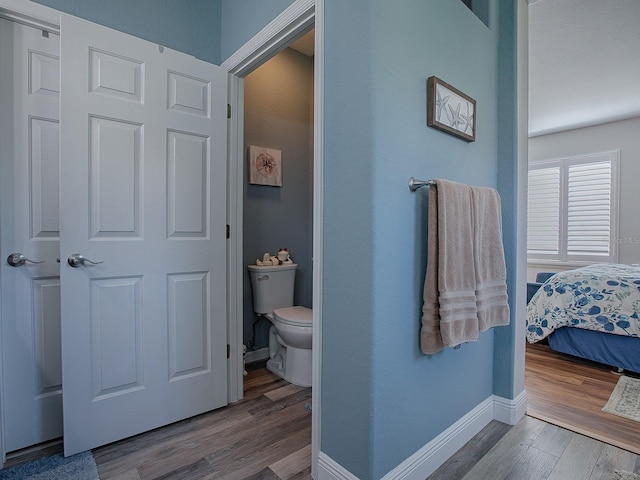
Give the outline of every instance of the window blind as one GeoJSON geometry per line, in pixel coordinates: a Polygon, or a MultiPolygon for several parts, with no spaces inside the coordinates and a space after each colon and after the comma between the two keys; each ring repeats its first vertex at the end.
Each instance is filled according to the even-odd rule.
{"type": "Polygon", "coordinates": [[[527,232],[529,253],[548,256],[558,256],[560,251],[560,166],[553,166],[545,168],[534,168],[529,171],[528,210],[528,219],[527,232]]]}
{"type": "Polygon", "coordinates": [[[592,255],[609,257],[611,253],[611,213],[612,201],[611,196],[612,188],[611,161],[604,162],[569,165],[567,183],[568,188],[567,203],[567,256],[574,256],[592,255]]]}
{"type": "Polygon", "coordinates": [[[616,231],[617,165],[618,152],[607,152],[601,154],[597,154],[533,163],[529,166],[528,191],[528,220],[527,224],[528,256],[529,260],[573,262],[617,262],[616,231]]]}

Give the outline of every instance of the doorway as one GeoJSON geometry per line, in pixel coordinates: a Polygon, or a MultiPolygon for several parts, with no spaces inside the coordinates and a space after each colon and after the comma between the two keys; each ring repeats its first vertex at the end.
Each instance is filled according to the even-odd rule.
{"type": "MultiPolygon", "coordinates": [[[[248,157],[243,194],[243,256],[245,265],[255,264],[257,259],[262,260],[265,254],[275,255],[279,249],[286,248],[297,267],[295,281],[294,305],[312,308],[313,174],[313,48],[305,50],[300,44],[313,46],[313,30],[256,69],[244,79],[244,150],[248,157]],[[280,185],[272,186],[261,184],[262,176],[251,176],[252,154],[261,149],[270,151],[277,155],[280,185]]],[[[255,360],[265,358],[270,324],[266,318],[253,313],[252,292],[246,268],[243,273],[244,321],[243,343],[247,346],[247,358],[255,360]]]]}
{"type": "MultiPolygon", "coordinates": [[[[243,246],[243,216],[242,193],[245,182],[244,173],[246,162],[246,156],[243,133],[244,123],[244,78],[274,55],[315,27],[314,52],[314,88],[313,111],[314,118],[313,159],[313,271],[312,275],[313,307],[312,438],[312,475],[317,475],[320,450],[321,386],[322,255],[323,181],[322,169],[323,159],[323,135],[324,99],[323,80],[324,64],[323,41],[323,3],[312,0],[297,0],[221,65],[230,72],[229,91],[231,111],[238,113],[231,117],[229,145],[229,198],[228,209],[231,226],[231,237],[229,243],[229,318],[234,319],[242,318],[244,306],[243,285],[243,275],[247,267],[242,256],[243,246]]],[[[229,381],[230,401],[234,398],[242,398],[242,358],[243,324],[236,320],[230,330],[231,357],[229,381]]]]}

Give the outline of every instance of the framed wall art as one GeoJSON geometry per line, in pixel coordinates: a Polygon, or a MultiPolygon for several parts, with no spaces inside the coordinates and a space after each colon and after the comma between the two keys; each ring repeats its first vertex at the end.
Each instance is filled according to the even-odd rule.
{"type": "Polygon", "coordinates": [[[438,78],[432,75],[427,82],[427,125],[471,142],[475,142],[476,122],[476,101],[472,98],[438,78]]]}
{"type": "Polygon", "coordinates": [[[282,158],[281,151],[264,147],[256,146],[249,146],[249,180],[250,184],[274,186],[282,187],[282,158]]]}

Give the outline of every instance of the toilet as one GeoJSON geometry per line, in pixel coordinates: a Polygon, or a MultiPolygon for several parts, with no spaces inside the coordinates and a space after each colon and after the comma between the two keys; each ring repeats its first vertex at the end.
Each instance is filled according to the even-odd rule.
{"type": "Polygon", "coordinates": [[[269,358],[267,362],[267,369],[287,381],[293,384],[307,387],[312,385],[312,310],[305,307],[293,305],[295,278],[297,264],[284,264],[276,266],[268,266],[248,265],[253,293],[253,301],[254,311],[260,316],[266,317],[271,323],[269,334],[269,358]]]}

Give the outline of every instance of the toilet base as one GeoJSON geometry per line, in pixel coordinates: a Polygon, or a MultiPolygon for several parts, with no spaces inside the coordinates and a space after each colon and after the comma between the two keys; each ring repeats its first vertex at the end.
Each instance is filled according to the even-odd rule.
{"type": "Polygon", "coordinates": [[[292,384],[304,387],[308,387],[312,386],[312,349],[300,349],[284,345],[280,340],[279,336],[275,332],[271,331],[269,337],[269,344],[270,357],[266,365],[268,370],[292,384]]]}

